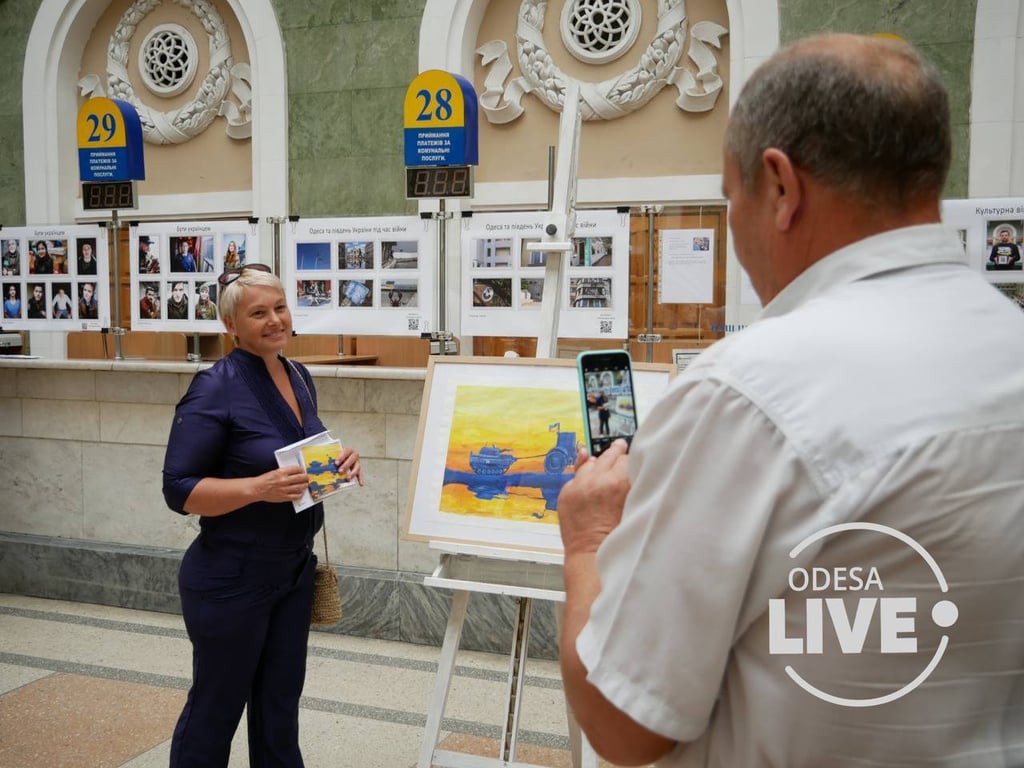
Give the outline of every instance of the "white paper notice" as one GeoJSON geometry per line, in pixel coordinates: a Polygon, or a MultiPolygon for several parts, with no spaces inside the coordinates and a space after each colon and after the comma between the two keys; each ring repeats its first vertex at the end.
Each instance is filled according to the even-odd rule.
{"type": "Polygon", "coordinates": [[[660,266],[659,303],[700,304],[709,304],[713,302],[714,279],[714,229],[683,229],[679,230],[660,230],[660,266]]]}

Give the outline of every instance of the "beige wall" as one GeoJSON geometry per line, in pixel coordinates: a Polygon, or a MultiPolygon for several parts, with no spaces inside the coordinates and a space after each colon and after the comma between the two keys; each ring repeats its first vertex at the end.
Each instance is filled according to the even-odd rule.
{"type": "MultiPolygon", "coordinates": [[[[196,16],[176,3],[163,3],[143,18],[132,38],[128,70],[130,81],[136,96],[147,106],[164,112],[179,108],[195,98],[210,64],[209,37],[196,16]],[[169,22],[180,24],[192,33],[198,46],[199,62],[194,81],[183,93],[171,98],[161,98],[148,91],[142,83],[136,65],[140,43],[154,26],[169,22]]],[[[203,133],[184,143],[176,145],[157,145],[146,142],[144,148],[147,180],[139,185],[139,194],[182,194],[245,190],[252,189],[251,140],[233,140],[224,133],[225,120],[217,118],[203,133]]],[[[99,75],[105,91],[107,87],[107,47],[121,17],[131,4],[130,0],[114,0],[96,24],[83,56],[79,77],[99,75]]],[[[212,1],[228,28],[233,63],[248,63],[250,59],[240,27],[228,4],[222,0],[212,1]]]]}
{"type": "MultiPolygon", "coordinates": [[[[721,140],[727,116],[729,71],[729,35],[722,37],[723,48],[716,52],[719,72],[725,83],[713,110],[705,113],[682,112],[674,103],[679,94],[674,86],[666,86],[651,101],[635,113],[610,121],[587,121],[582,127],[579,176],[589,178],[648,177],[721,173],[721,140]]],[[[558,114],[548,109],[536,96],[526,95],[522,101],[525,111],[516,121],[503,125],[492,125],[480,111],[480,164],[475,175],[479,182],[544,180],[548,176],[548,147],[557,144],[558,114]]],[[[543,30],[545,46],[555,63],[565,74],[582,82],[601,82],[636,66],[657,28],[657,2],[643,1],[643,24],[634,45],[619,59],[604,65],[588,65],[574,58],[563,46],[559,29],[560,3],[548,3],[543,30]]],[[[505,40],[514,68],[506,81],[522,75],[516,63],[516,32],[519,2],[491,2],[480,28],[476,47],[492,40],[505,40]]],[[[728,29],[728,15],[725,0],[690,0],[686,3],[688,30],[698,21],[713,21],[728,29]]],[[[486,73],[477,56],[473,82],[478,93],[483,93],[486,73]]],[[[684,63],[693,67],[684,51],[684,63]]]]}

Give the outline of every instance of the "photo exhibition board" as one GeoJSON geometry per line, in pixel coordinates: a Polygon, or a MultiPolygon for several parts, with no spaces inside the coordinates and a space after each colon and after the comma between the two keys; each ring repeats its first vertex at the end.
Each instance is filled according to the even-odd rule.
{"type": "MultiPolygon", "coordinates": [[[[577,446],[584,439],[579,380],[574,360],[433,356],[429,362],[402,536],[407,539],[442,541],[506,548],[559,552],[562,548],[558,526],[557,499],[562,487],[573,475],[577,446]]],[[[645,414],[667,388],[675,369],[670,364],[633,364],[636,412],[642,430],[645,414]]]]}
{"type": "MultiPolygon", "coordinates": [[[[520,212],[516,213],[478,213],[463,219],[461,241],[463,271],[461,329],[467,335],[492,336],[538,336],[541,330],[541,306],[547,253],[528,250],[527,245],[543,240],[544,212],[520,212]]],[[[607,210],[580,210],[577,214],[572,251],[563,255],[565,266],[558,329],[559,337],[624,339],[628,337],[629,215],[607,210]]]]}
{"type": "Polygon", "coordinates": [[[258,226],[246,220],[203,222],[153,222],[131,227],[129,231],[129,265],[131,288],[130,301],[132,328],[136,330],[224,333],[217,306],[219,295],[218,278],[225,269],[257,262],[270,263],[270,258],[260,258],[258,226]]]}
{"type": "Polygon", "coordinates": [[[431,221],[410,216],[328,219],[303,219],[285,223],[284,280],[291,310],[296,333],[402,335],[417,336],[432,329],[436,319],[435,301],[436,230],[431,221]]]}
{"type": "Polygon", "coordinates": [[[964,246],[969,265],[984,275],[987,280],[1024,308],[1024,198],[979,198],[973,199],[944,200],[942,204],[942,219],[944,223],[956,229],[964,246]]]}
{"type": "Polygon", "coordinates": [[[108,231],[105,226],[90,224],[0,228],[0,249],[2,253],[2,273],[0,279],[3,301],[1,328],[5,331],[23,330],[48,331],[90,331],[111,327],[110,276],[110,263],[108,251],[108,231]]]}

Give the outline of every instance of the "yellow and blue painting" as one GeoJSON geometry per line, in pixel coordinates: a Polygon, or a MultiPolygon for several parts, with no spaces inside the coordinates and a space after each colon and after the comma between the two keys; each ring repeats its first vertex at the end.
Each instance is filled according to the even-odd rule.
{"type": "Polygon", "coordinates": [[[336,462],[342,447],[338,441],[321,445],[306,446],[301,449],[304,467],[310,479],[309,484],[309,493],[316,502],[352,483],[346,471],[341,470],[336,462]]]}
{"type": "Polygon", "coordinates": [[[512,521],[557,524],[557,498],[562,487],[573,475],[577,446],[582,430],[579,395],[576,391],[518,387],[461,385],[457,386],[440,504],[442,512],[512,521]]]}

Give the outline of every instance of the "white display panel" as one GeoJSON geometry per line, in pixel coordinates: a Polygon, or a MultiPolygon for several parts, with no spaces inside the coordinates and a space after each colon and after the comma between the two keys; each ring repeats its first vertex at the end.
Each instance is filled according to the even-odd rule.
{"type": "Polygon", "coordinates": [[[256,262],[269,263],[269,258],[261,258],[257,225],[246,220],[237,221],[144,223],[130,229],[129,236],[132,328],[136,330],[223,333],[224,329],[216,305],[219,294],[218,278],[226,268],[256,262]]]}
{"type": "Polygon", "coordinates": [[[435,298],[436,234],[431,222],[416,216],[328,219],[304,219],[285,223],[284,279],[295,331],[299,333],[399,335],[417,336],[432,329],[435,318],[435,298]]]}
{"type": "MultiPolygon", "coordinates": [[[[527,245],[543,240],[544,212],[474,214],[464,219],[461,239],[462,257],[462,304],[461,331],[469,335],[492,336],[537,336],[540,332],[542,295],[549,288],[544,283],[546,253],[527,250],[527,245]]],[[[565,255],[565,279],[562,288],[558,335],[567,338],[628,338],[629,252],[628,215],[610,211],[578,211],[572,251],[565,255]]]]}
{"type": "Polygon", "coordinates": [[[1024,284],[1024,198],[981,198],[973,199],[943,200],[942,205],[942,221],[957,229],[963,242],[969,263],[973,267],[983,273],[989,282],[1005,285],[1024,284]]]}
{"type": "Polygon", "coordinates": [[[112,327],[109,295],[110,265],[108,254],[108,233],[105,226],[87,225],[0,228],[0,251],[2,255],[2,273],[0,283],[3,299],[1,327],[4,331],[16,330],[57,331],[96,330],[112,327]]]}

